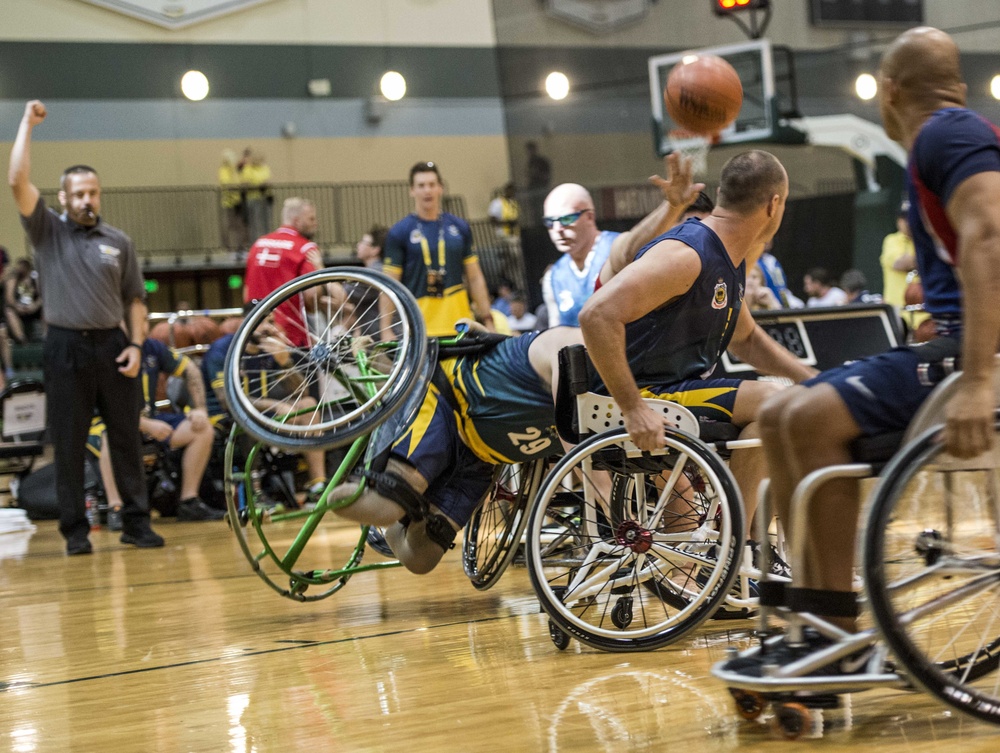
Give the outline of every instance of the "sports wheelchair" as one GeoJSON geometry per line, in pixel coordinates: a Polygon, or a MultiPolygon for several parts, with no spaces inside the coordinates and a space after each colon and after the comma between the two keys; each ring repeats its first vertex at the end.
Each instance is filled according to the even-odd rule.
{"type": "MultiPolygon", "coordinates": [[[[319,525],[329,511],[352,503],[356,496],[335,505],[327,501],[331,490],[378,459],[420,406],[439,359],[477,351],[484,345],[472,332],[450,338],[428,340],[416,301],[402,285],[381,273],[359,268],[328,268],[297,278],[268,296],[248,315],[235,335],[225,366],[225,391],[234,423],[226,449],[225,480],[228,517],[244,554],[254,571],[280,595],[299,601],[316,601],[337,592],[357,573],[399,567],[399,561],[364,562],[369,526],[319,525]],[[343,457],[313,509],[276,513],[268,506],[260,482],[275,447],[287,452],[336,449],[343,457]],[[306,316],[305,347],[294,347],[274,329],[274,321],[291,305],[306,316]]],[[[545,468],[542,460],[521,465],[497,467],[489,493],[465,528],[463,566],[475,588],[491,588],[513,559],[527,522],[526,510],[545,468]]],[[[294,320],[286,318],[283,325],[295,328],[294,320]]]]}
{"type": "MultiPolygon", "coordinates": [[[[728,423],[700,423],[686,408],[664,400],[646,399],[648,405],[668,416],[675,429],[667,430],[665,450],[655,453],[642,453],[630,442],[619,409],[611,398],[586,391],[593,378],[584,346],[572,346],[561,351],[556,410],[557,427],[565,442],[575,445],[547,475],[532,507],[526,546],[530,579],[549,621],[549,635],[559,649],[567,648],[572,636],[587,645],[609,651],[653,650],[682,638],[712,616],[747,617],[757,606],[756,581],[760,576],[745,545],[745,514],[741,494],[724,460],[732,450],[759,447],[759,439],[738,440],[739,429],[728,423]]],[[[761,549],[769,549],[770,536],[763,535],[761,549]]]]}
{"type": "MultiPolygon", "coordinates": [[[[960,387],[953,357],[921,367],[932,381],[944,376],[904,432],[857,440],[851,450],[856,462],[820,469],[802,480],[791,498],[793,545],[789,554],[793,571],[804,561],[807,513],[816,490],[831,479],[879,477],[868,498],[866,520],[861,533],[862,569],[864,586],[862,630],[851,635],[814,614],[788,611],[784,589],[765,582],[761,591],[761,644],[735,656],[765,658],[774,638],[770,623],[775,615],[788,620],[786,642],[804,645],[806,627],[824,637],[830,644],[786,665],[764,664],[761,677],[749,677],[727,669],[725,660],[713,667],[713,674],[727,684],[741,716],[754,720],[772,705],[774,727],[791,740],[823,724],[823,710],[838,707],[844,694],[875,688],[924,689],[946,704],[984,721],[1000,725],[1000,611],[997,600],[1000,573],[1000,436],[991,451],[967,461],[948,456],[940,441],[944,407],[960,387]]],[[[770,506],[766,481],[760,491],[762,509],[770,506]]],[[[1000,413],[995,427],[1000,434],[1000,413]]]]}

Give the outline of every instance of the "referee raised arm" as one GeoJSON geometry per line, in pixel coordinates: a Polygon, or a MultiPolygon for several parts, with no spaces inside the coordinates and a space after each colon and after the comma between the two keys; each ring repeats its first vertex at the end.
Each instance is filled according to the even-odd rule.
{"type": "Polygon", "coordinates": [[[85,443],[95,406],[106,424],[115,480],[123,500],[122,542],[144,548],[163,546],[164,540],[151,529],[145,479],[140,449],[139,418],[142,397],[138,378],[147,312],[143,282],[131,239],[122,231],[100,221],[100,182],[94,169],[81,164],[67,168],[62,175],[58,197],[63,210],[61,216],[48,208],[30,179],[30,146],[32,130],[46,118],[46,107],[38,100],[28,102],[12,149],[8,177],[24,228],[32,245],[46,303],[44,314],[48,327],[43,356],[48,423],[55,454],[57,492],[60,509],[60,530],[67,542],[67,555],[91,553],[84,498],[85,443]]]}

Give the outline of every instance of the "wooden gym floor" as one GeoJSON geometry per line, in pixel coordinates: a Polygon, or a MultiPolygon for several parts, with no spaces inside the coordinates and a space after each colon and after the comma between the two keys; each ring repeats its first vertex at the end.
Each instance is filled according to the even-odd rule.
{"type": "MultiPolygon", "coordinates": [[[[0,536],[0,750],[14,753],[135,751],[264,753],[268,751],[615,751],[844,751],[875,747],[881,752],[997,751],[1000,730],[968,719],[921,694],[880,691],[852,695],[850,711],[833,712],[823,738],[793,742],[777,739],[766,724],[739,720],[725,690],[708,672],[729,645],[746,646],[751,621],[710,622],[692,637],[658,652],[612,655],[573,645],[561,653],[551,644],[524,568],[512,568],[491,591],[476,592],[464,576],[457,550],[434,573],[419,577],[397,569],[361,574],[329,599],[309,604],[294,603],[273,593],[252,572],[224,523],[158,523],[166,548],[142,551],[122,545],[107,531],[93,532],[94,555],[67,559],[55,522],[41,523],[31,539],[16,533],[0,536]]],[[[323,534],[342,543],[356,537],[357,528],[331,524],[323,534]]]]}

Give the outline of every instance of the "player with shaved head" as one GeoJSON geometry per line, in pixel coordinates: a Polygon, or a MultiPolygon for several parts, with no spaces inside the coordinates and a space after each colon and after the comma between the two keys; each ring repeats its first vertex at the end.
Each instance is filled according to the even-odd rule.
{"type": "MultiPolygon", "coordinates": [[[[948,452],[960,458],[974,457],[992,446],[994,419],[994,359],[1000,335],[1000,207],[1000,132],[980,115],[966,108],[966,86],[961,77],[958,47],[949,35],[939,30],[925,27],[907,30],[890,45],[881,62],[879,88],[881,113],[887,133],[908,150],[907,180],[910,204],[909,219],[925,294],[925,308],[935,322],[938,338],[929,343],[905,347],[830,370],[772,397],[763,408],[760,423],[773,496],[782,519],[788,520],[792,491],[805,476],[818,469],[851,462],[850,443],[859,437],[903,430],[932,389],[918,379],[918,365],[960,354],[963,371],[959,388],[946,407],[945,445],[948,452]]],[[[820,616],[846,630],[854,630],[858,608],[852,578],[859,503],[857,481],[842,478],[821,486],[813,497],[809,512],[805,570],[796,572],[784,598],[791,609],[820,616]]],[[[761,653],[729,660],[721,669],[749,676],[761,676],[765,664],[787,665],[829,645],[832,640],[807,628],[800,643],[786,640],[761,653]]],[[[813,674],[863,672],[866,662],[851,658],[818,670],[813,674]]]]}

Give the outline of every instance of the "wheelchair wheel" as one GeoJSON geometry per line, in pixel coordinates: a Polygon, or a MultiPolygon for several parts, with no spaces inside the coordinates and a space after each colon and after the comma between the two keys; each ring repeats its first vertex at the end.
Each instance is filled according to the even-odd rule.
{"type": "Polygon", "coordinates": [[[684,636],[715,612],[736,580],[745,527],[741,497],[728,469],[706,445],[684,433],[668,431],[666,450],[656,454],[635,452],[623,428],[590,438],[573,449],[546,476],[532,509],[526,541],[530,579],[543,609],[556,627],[592,647],[612,651],[635,651],[659,648],[684,636]]]}
{"type": "Polygon", "coordinates": [[[427,344],[423,320],[413,296],[399,283],[376,271],[350,268],[330,268],[305,275],[280,288],[259,303],[239,327],[227,356],[224,382],[229,409],[237,423],[257,440],[289,450],[322,449],[346,445],[374,430],[404,402],[420,381],[416,377],[425,358],[427,344]],[[379,314],[380,301],[385,301],[389,309],[384,320],[379,314]],[[306,327],[285,312],[296,311],[306,327]]]}
{"type": "Polygon", "coordinates": [[[356,524],[325,519],[324,511],[295,510],[294,492],[281,491],[285,484],[280,466],[271,449],[260,443],[254,443],[234,425],[227,445],[225,485],[229,523],[251,568],[270,587],[283,596],[298,601],[317,601],[338,592],[358,570],[391,566],[397,563],[380,563],[362,566],[366,528],[359,529],[356,524]],[[343,564],[331,566],[331,561],[343,564]]]}
{"type": "Polygon", "coordinates": [[[545,467],[544,459],[524,464],[498,466],[491,489],[483,503],[479,506],[465,528],[463,546],[463,567],[473,586],[480,590],[487,590],[495,584],[514,558],[520,545],[528,517],[527,513],[529,504],[541,482],[545,467]]]}
{"type": "Polygon", "coordinates": [[[874,616],[885,639],[910,678],[944,702],[984,721],[1000,724],[1000,677],[996,672],[1000,657],[1000,475],[1000,451],[996,439],[993,451],[967,462],[950,457],[935,439],[940,427],[930,430],[905,447],[887,467],[873,495],[865,535],[865,578],[874,616]]]}

